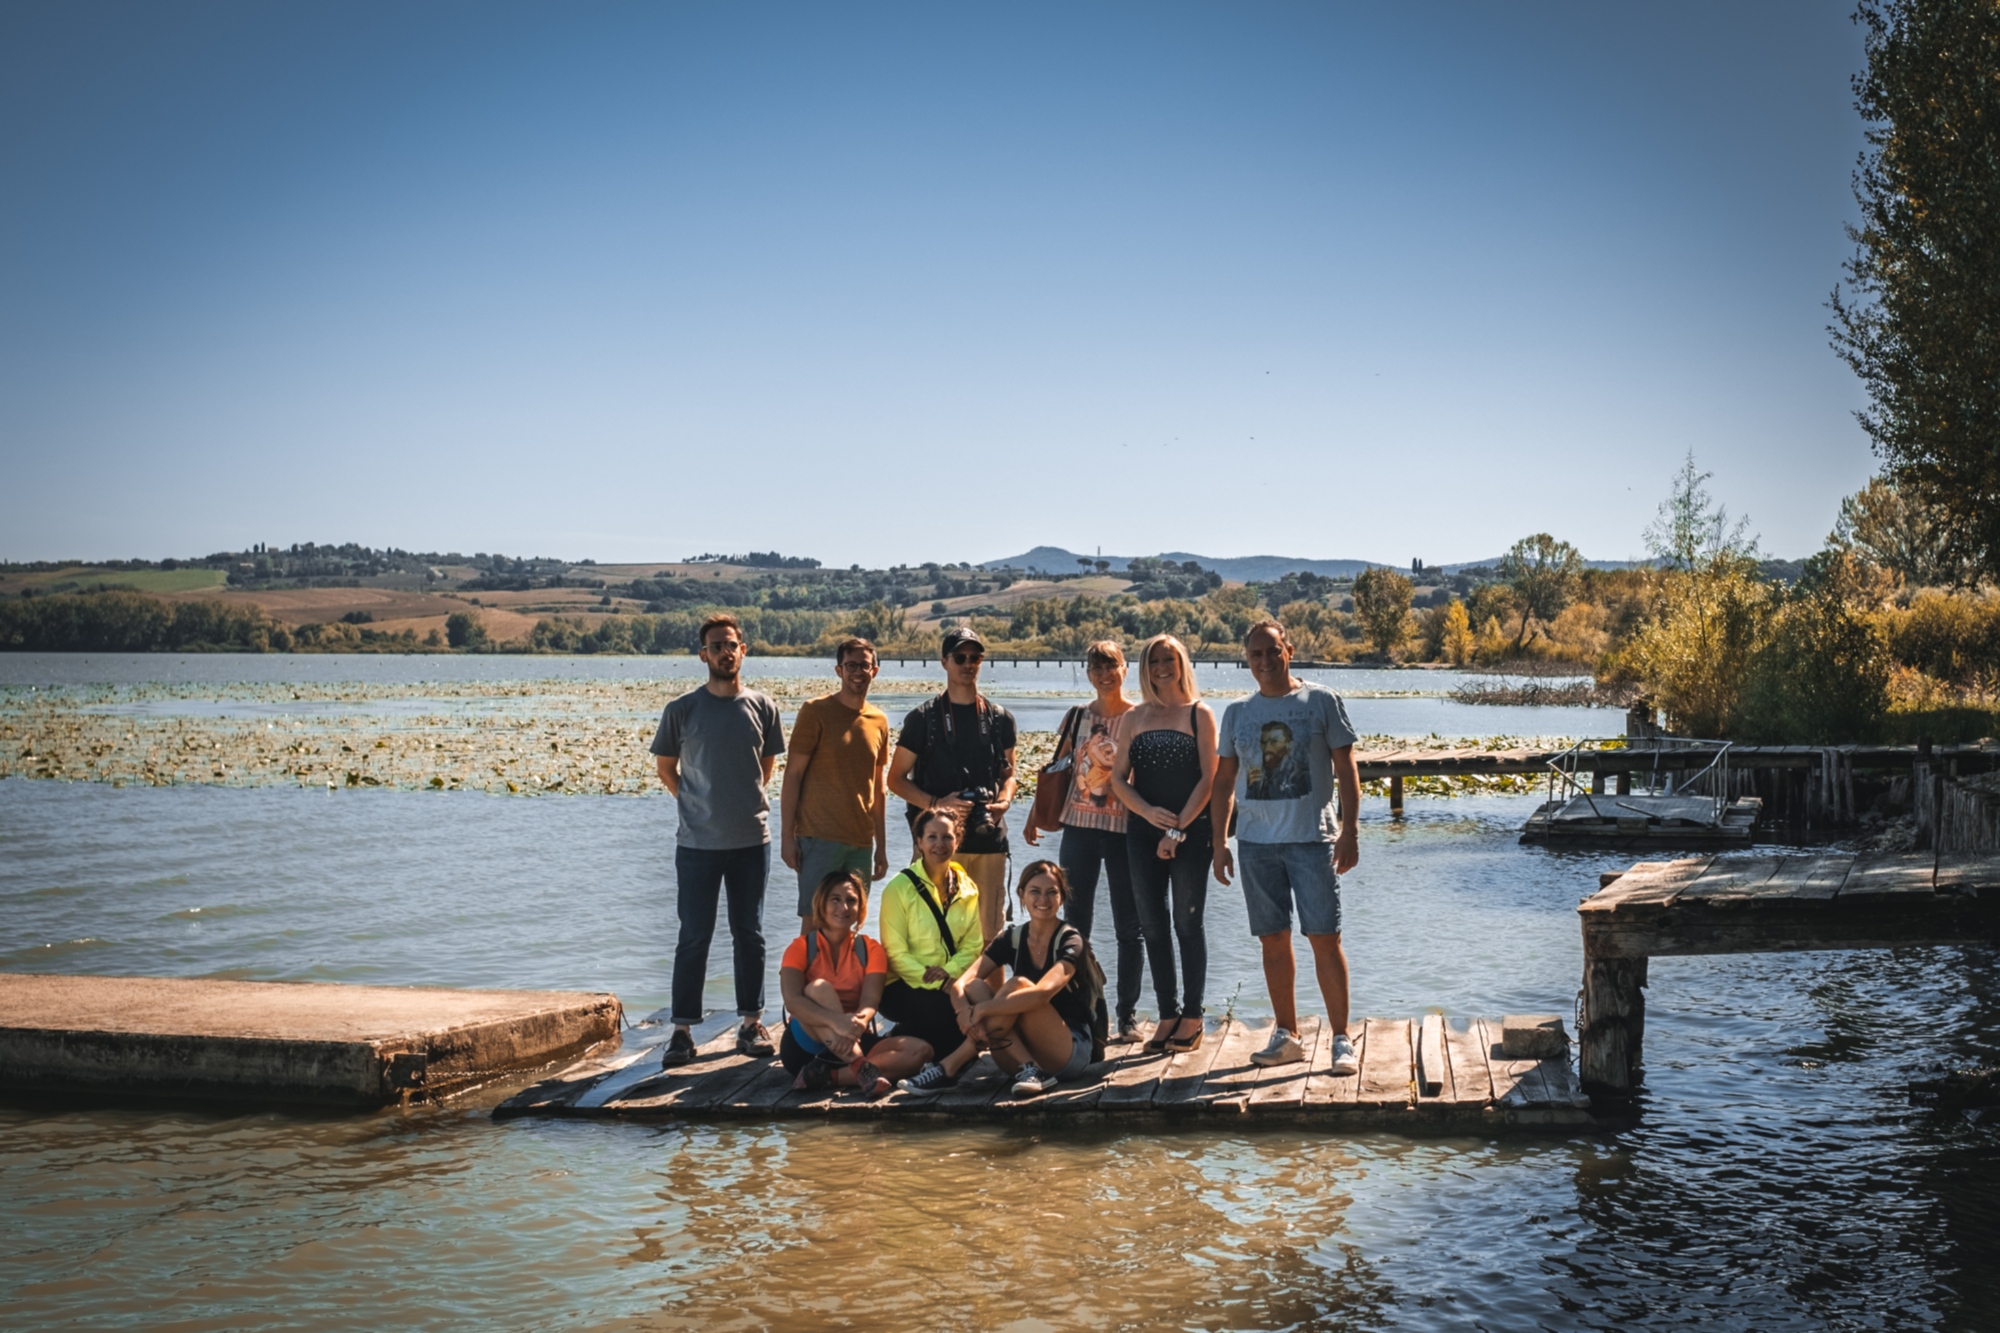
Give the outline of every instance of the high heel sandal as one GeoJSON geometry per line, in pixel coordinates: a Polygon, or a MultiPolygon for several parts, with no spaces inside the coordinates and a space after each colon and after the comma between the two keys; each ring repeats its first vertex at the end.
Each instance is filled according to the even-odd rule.
{"type": "Polygon", "coordinates": [[[1169,1050],[1172,1032],[1178,1027],[1179,1015],[1161,1015],[1149,1039],[1144,1043],[1143,1050],[1148,1053],[1157,1054],[1165,1053],[1169,1050]]]}
{"type": "MultiPolygon", "coordinates": [[[[1170,1054],[1188,1053],[1199,1049],[1203,1040],[1205,1029],[1199,1025],[1191,1035],[1185,1037],[1177,1035],[1169,1038],[1164,1047],[1165,1051],[1170,1054]]],[[[1200,1022],[1197,1016],[1184,1016],[1183,1021],[1188,1017],[1195,1017],[1195,1021],[1200,1022]]],[[[1177,1020],[1176,1029],[1180,1025],[1177,1020]]]]}

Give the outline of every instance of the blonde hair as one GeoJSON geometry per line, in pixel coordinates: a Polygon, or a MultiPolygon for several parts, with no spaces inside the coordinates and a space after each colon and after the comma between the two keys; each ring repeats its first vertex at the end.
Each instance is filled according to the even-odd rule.
{"type": "Polygon", "coordinates": [[[1142,696],[1147,703],[1156,706],[1164,706],[1151,676],[1152,653],[1155,647],[1163,645],[1171,649],[1178,660],[1179,683],[1191,703],[1201,698],[1190,653],[1181,640],[1170,634],[1159,634],[1147,640],[1139,652],[1139,680],[1142,696]]]}
{"type": "Polygon", "coordinates": [[[850,870],[827,873],[814,891],[811,903],[811,917],[815,931],[825,929],[824,905],[833,893],[844,888],[851,888],[858,896],[860,912],[853,928],[857,934],[866,919],[869,894],[866,880],[856,872],[850,870]]]}

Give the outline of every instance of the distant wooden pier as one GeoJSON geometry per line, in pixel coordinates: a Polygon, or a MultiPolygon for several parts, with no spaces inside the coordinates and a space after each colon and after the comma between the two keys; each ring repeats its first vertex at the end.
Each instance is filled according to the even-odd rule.
{"type": "Polygon", "coordinates": [[[657,1045],[575,1065],[501,1103],[495,1118],[526,1116],[692,1120],[889,1119],[914,1123],[1021,1119],[1124,1121],[1191,1119],[1230,1124],[1280,1123],[1412,1129],[1512,1125],[1582,1125],[1592,1120],[1571,1064],[1567,1037],[1555,1019],[1513,1024],[1519,1056],[1509,1056],[1509,1020],[1430,1017],[1372,1019],[1351,1026],[1362,1064],[1358,1076],[1332,1076],[1329,1045],[1319,1019],[1303,1020],[1307,1062],[1263,1070],[1249,1061],[1271,1031],[1232,1019],[1212,1020],[1201,1050],[1176,1056],[1147,1055],[1136,1045],[1116,1048],[1082,1077],[1034,1098],[1013,1099],[1009,1080],[984,1056],[953,1087],[933,1097],[863,1101],[851,1090],[835,1094],[793,1092],[793,1078],[776,1061],[735,1055],[733,1025],[700,1046],[694,1063],[662,1071],[657,1045]]]}
{"type": "Polygon", "coordinates": [[[1580,1013],[1579,1072],[1583,1087],[1593,1093],[1626,1094],[1641,1084],[1648,961],[1653,956],[1869,948],[2000,939],[2000,853],[1920,853],[1843,856],[1698,857],[1639,863],[1624,872],[1605,875],[1598,891],[1579,905],[1585,963],[1580,1013]]]}

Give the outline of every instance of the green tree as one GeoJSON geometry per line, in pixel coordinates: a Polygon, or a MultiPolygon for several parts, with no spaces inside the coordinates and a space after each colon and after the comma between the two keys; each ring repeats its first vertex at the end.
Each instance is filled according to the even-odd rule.
{"type": "Polygon", "coordinates": [[[485,644],[487,637],[485,628],[478,618],[469,612],[455,612],[448,616],[446,623],[446,636],[448,644],[454,649],[475,649],[485,644]]]}
{"type": "Polygon", "coordinates": [[[1390,656],[1405,636],[1414,589],[1411,581],[1396,570],[1379,567],[1367,569],[1356,575],[1352,589],[1353,605],[1364,634],[1377,652],[1390,656]]]}
{"type": "Polygon", "coordinates": [[[1575,547],[1546,533],[1537,533],[1516,542],[1500,563],[1500,572],[1517,596],[1523,613],[1516,648],[1524,644],[1531,621],[1552,622],[1573,599],[1575,587],[1584,562],[1575,547]]]}
{"type": "Polygon", "coordinates": [[[1876,477],[1857,493],[1843,499],[1832,541],[1834,545],[1853,547],[1873,562],[1898,574],[1905,582],[1919,587],[1957,585],[1972,581],[1972,569],[1954,554],[1948,526],[1934,507],[1885,478],[1876,477]]]}
{"type": "Polygon", "coordinates": [[[1856,15],[1866,30],[1866,68],[1854,81],[1857,108],[1868,123],[1867,146],[1853,181],[1862,226],[1848,230],[1856,252],[1845,266],[1848,292],[1832,294],[1832,344],[1866,387],[1871,404],[1856,415],[1896,482],[1938,511],[1953,555],[1990,578],[2000,579],[2000,292],[2000,7],[1991,0],[1862,0],[1856,15]]]}
{"type": "Polygon", "coordinates": [[[1713,498],[1706,487],[1713,474],[1697,471],[1693,451],[1689,450],[1680,469],[1673,475],[1668,496],[1661,502],[1656,517],[1642,533],[1647,550],[1664,569],[1687,572],[1725,559],[1754,559],[1758,555],[1756,538],[1748,534],[1748,516],[1731,521],[1727,509],[1713,498]]]}

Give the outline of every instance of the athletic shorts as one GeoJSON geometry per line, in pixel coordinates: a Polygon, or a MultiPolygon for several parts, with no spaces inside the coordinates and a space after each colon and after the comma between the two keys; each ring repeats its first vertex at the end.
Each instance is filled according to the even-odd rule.
{"type": "Polygon", "coordinates": [[[858,847],[830,840],[801,836],[799,840],[799,918],[811,917],[813,899],[819,885],[828,874],[844,870],[852,870],[859,873],[864,884],[870,883],[873,863],[873,847],[858,847]]]}
{"type": "MultiPolygon", "coordinates": [[[[779,1059],[787,1071],[795,1074],[813,1060],[824,1059],[831,1063],[845,1063],[832,1056],[828,1048],[811,1036],[795,1018],[786,1023],[780,1042],[779,1059]]],[[[866,1056],[883,1037],[870,1031],[860,1039],[862,1055],[866,1056]]]]}

